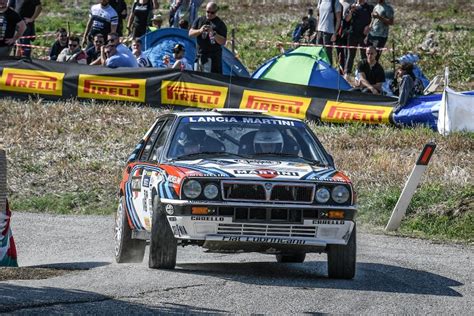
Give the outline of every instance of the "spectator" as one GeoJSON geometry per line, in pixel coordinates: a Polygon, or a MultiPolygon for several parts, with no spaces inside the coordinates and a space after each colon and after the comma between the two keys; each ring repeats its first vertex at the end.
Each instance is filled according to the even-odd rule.
{"type": "MultiPolygon", "coordinates": [[[[104,65],[107,67],[111,68],[126,67],[136,67],[132,62],[132,60],[124,55],[119,53],[117,49],[116,45],[110,43],[105,46],[103,50],[106,58],[105,61],[104,65]]],[[[134,58],[135,62],[136,64],[136,60],[134,58]]]]}
{"type": "Polygon", "coordinates": [[[189,23],[188,21],[184,19],[180,19],[178,25],[180,29],[183,29],[188,30],[189,28],[189,23]]]}
{"type": "MultiPolygon", "coordinates": [[[[16,1],[16,10],[19,14],[26,24],[26,29],[22,36],[35,36],[35,26],[34,22],[40,14],[42,10],[41,0],[24,0],[22,1],[16,1]]],[[[31,46],[20,46],[21,56],[24,57],[31,58],[31,46]]],[[[23,45],[30,45],[34,38],[20,38],[19,43],[23,45]]]]}
{"type": "Polygon", "coordinates": [[[341,24],[342,8],[341,4],[336,0],[319,0],[318,5],[318,25],[317,29],[318,33],[317,38],[317,44],[324,45],[328,56],[330,65],[332,65],[332,47],[327,47],[326,45],[333,45],[336,40],[336,30],[338,30],[341,24]]]}
{"type": "Polygon", "coordinates": [[[136,38],[140,37],[146,33],[148,24],[152,14],[154,6],[151,0],[138,0],[133,3],[130,16],[129,17],[127,28],[132,37],[136,38]]]}
{"type": "Polygon", "coordinates": [[[107,37],[107,44],[111,44],[115,46],[115,48],[118,52],[120,55],[124,55],[124,57],[130,59],[129,63],[134,66],[126,66],[129,67],[138,67],[138,64],[136,59],[129,48],[120,42],[120,39],[117,33],[110,33],[107,37]]]}
{"type": "Polygon", "coordinates": [[[25,22],[21,19],[20,15],[11,8],[7,6],[7,0],[0,0],[0,57],[5,57],[9,56],[12,48],[15,43],[24,32],[26,28],[25,22]]]}
{"type": "Polygon", "coordinates": [[[303,42],[309,42],[314,38],[316,34],[315,32],[315,28],[310,24],[309,19],[307,16],[303,16],[302,19],[301,23],[297,26],[293,33],[293,39],[292,37],[293,42],[300,42],[303,38],[303,42]]]}
{"type": "Polygon", "coordinates": [[[100,65],[101,63],[101,53],[102,45],[103,47],[105,41],[103,35],[99,33],[94,36],[93,42],[93,46],[86,50],[87,58],[87,64],[92,65],[100,65]]]}
{"type": "Polygon", "coordinates": [[[308,21],[310,25],[310,29],[311,28],[314,30],[316,30],[317,22],[316,18],[314,18],[314,12],[312,8],[309,8],[308,11],[308,21]]]}
{"type": "Polygon", "coordinates": [[[189,36],[193,37],[197,37],[198,52],[195,64],[195,70],[222,74],[222,48],[221,46],[226,44],[227,28],[225,24],[217,15],[218,7],[215,2],[209,2],[206,6],[206,16],[200,17],[195,20],[189,32],[189,36]]]}
{"type": "MultiPolygon", "coordinates": [[[[365,39],[368,34],[371,21],[371,15],[373,8],[372,6],[366,3],[366,0],[357,0],[357,2],[351,6],[345,19],[348,22],[350,22],[350,30],[348,34],[347,46],[361,46],[360,51],[361,59],[365,59],[365,48],[366,44],[365,39]]],[[[352,73],[353,65],[357,49],[348,49],[346,52],[346,62],[344,71],[345,73],[345,77],[352,73]]]]}
{"type": "Polygon", "coordinates": [[[170,4],[169,23],[170,27],[179,27],[179,22],[181,19],[188,20],[189,18],[190,8],[192,1],[190,0],[170,0],[170,4]]]}
{"type": "Polygon", "coordinates": [[[185,47],[181,44],[177,44],[173,49],[173,56],[175,60],[174,64],[170,66],[170,62],[169,57],[165,56],[164,61],[164,63],[167,67],[175,69],[186,70],[192,70],[192,66],[184,56],[185,56],[185,47]]]}
{"type": "Polygon", "coordinates": [[[62,51],[64,49],[68,47],[68,35],[66,29],[62,28],[58,28],[56,32],[56,40],[53,44],[50,51],[49,55],[49,59],[55,61],[56,61],[58,56],[62,51]]]}
{"type": "Polygon", "coordinates": [[[74,63],[83,64],[87,64],[87,55],[82,49],[80,45],[80,41],[78,37],[74,36],[73,36],[69,38],[68,48],[63,49],[56,60],[59,62],[74,63]]]}
{"type": "Polygon", "coordinates": [[[152,25],[153,26],[148,27],[148,31],[151,32],[155,31],[161,28],[163,20],[161,14],[158,14],[154,15],[151,21],[152,25]]]}
{"type": "MultiPolygon", "coordinates": [[[[383,0],[378,0],[376,5],[373,10],[372,14],[372,18],[371,29],[368,36],[368,40],[369,44],[374,46],[378,48],[384,48],[388,38],[389,30],[389,26],[394,25],[394,11],[392,7],[383,0]]],[[[378,50],[377,55],[377,61],[378,61],[383,50],[378,50]]]]}
{"type": "Polygon", "coordinates": [[[98,4],[92,6],[89,13],[89,18],[83,38],[83,44],[88,43],[88,47],[92,46],[93,37],[99,33],[103,35],[105,39],[109,33],[115,33],[117,29],[118,21],[118,17],[116,12],[109,4],[109,0],[99,0],[98,4]]]}
{"type": "Polygon", "coordinates": [[[148,58],[143,54],[142,49],[142,42],[139,38],[135,38],[132,43],[132,52],[136,59],[139,67],[152,67],[152,65],[148,58]]]}
{"type": "Polygon", "coordinates": [[[346,48],[348,37],[348,33],[350,30],[350,22],[345,21],[345,18],[348,14],[349,10],[351,6],[354,2],[354,0],[339,0],[342,7],[342,16],[341,23],[336,35],[336,45],[345,47],[340,47],[336,48],[337,54],[337,60],[339,64],[341,74],[344,73],[344,69],[346,60],[346,48]]]}
{"type": "Polygon", "coordinates": [[[409,99],[414,97],[416,95],[421,95],[423,91],[423,85],[421,81],[417,78],[413,72],[413,64],[409,63],[402,63],[398,68],[396,72],[392,88],[393,93],[399,97],[398,106],[394,109],[394,113],[398,112],[405,106],[409,99]]]}
{"type": "Polygon", "coordinates": [[[358,81],[360,89],[363,92],[375,94],[380,94],[382,90],[382,86],[385,80],[385,74],[384,70],[381,66],[376,59],[376,50],[374,46],[370,46],[366,48],[366,54],[367,58],[359,62],[357,69],[360,77],[358,81]]]}
{"type": "Polygon", "coordinates": [[[116,31],[119,35],[121,38],[123,35],[123,21],[126,19],[127,15],[127,5],[124,0],[110,0],[110,6],[116,11],[118,18],[118,22],[116,31]]]}

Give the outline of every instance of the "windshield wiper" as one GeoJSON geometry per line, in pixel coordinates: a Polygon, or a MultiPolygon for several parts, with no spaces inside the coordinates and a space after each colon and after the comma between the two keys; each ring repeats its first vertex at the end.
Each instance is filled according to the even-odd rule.
{"type": "Polygon", "coordinates": [[[177,157],[176,156],[176,160],[181,160],[191,158],[196,158],[202,156],[206,156],[210,155],[223,157],[221,156],[233,156],[242,157],[242,156],[235,154],[226,152],[218,151],[203,151],[205,152],[200,152],[184,155],[177,157]]]}
{"type": "Polygon", "coordinates": [[[294,154],[286,153],[266,152],[262,152],[264,153],[255,153],[250,156],[249,157],[249,158],[257,156],[269,156],[284,157],[295,158],[303,160],[308,163],[312,165],[317,165],[324,166],[326,165],[317,160],[314,160],[302,157],[294,154]]]}

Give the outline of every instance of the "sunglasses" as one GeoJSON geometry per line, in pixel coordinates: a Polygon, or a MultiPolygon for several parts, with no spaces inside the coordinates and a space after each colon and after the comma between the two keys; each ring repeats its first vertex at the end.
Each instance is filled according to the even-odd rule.
{"type": "Polygon", "coordinates": [[[76,47],[79,45],[77,44],[70,44],[67,46],[72,47],[76,47]]]}
{"type": "Polygon", "coordinates": [[[101,41],[95,41],[95,43],[99,44],[103,44],[105,42],[101,41]]]}
{"type": "Polygon", "coordinates": [[[213,14],[211,15],[216,14],[217,11],[205,11],[209,14],[213,14]]]}

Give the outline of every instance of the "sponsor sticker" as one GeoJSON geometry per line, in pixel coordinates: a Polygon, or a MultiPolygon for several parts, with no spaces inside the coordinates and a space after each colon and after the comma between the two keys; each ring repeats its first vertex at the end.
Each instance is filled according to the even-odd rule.
{"type": "Polygon", "coordinates": [[[390,114],[393,108],[385,106],[367,105],[356,104],[343,102],[327,101],[327,102],[321,116],[322,121],[327,122],[341,123],[348,122],[359,122],[371,124],[388,124],[390,114]]]}
{"type": "Polygon", "coordinates": [[[47,71],[31,70],[20,69],[4,68],[0,80],[0,90],[16,92],[37,94],[62,96],[63,90],[63,83],[64,73],[51,72],[47,71]]]}
{"type": "Polygon", "coordinates": [[[161,87],[161,103],[164,104],[178,105],[191,107],[206,108],[224,108],[225,102],[227,97],[228,89],[227,87],[192,83],[180,81],[169,81],[163,80],[161,87]]]}
{"type": "Polygon", "coordinates": [[[297,118],[304,119],[312,98],[299,97],[279,94],[262,92],[249,90],[244,90],[243,96],[240,105],[240,109],[264,110],[272,114],[297,118]]]}
{"type": "Polygon", "coordinates": [[[313,224],[326,225],[344,225],[345,223],[345,221],[343,220],[337,220],[325,219],[322,219],[318,220],[313,220],[313,224]]]}
{"type": "Polygon", "coordinates": [[[242,236],[222,236],[222,241],[239,242],[248,242],[267,243],[288,244],[299,245],[303,245],[307,242],[304,240],[296,240],[277,237],[264,237],[242,236]]]}
{"type": "Polygon", "coordinates": [[[221,222],[224,221],[224,217],[218,216],[191,216],[191,220],[194,221],[217,221],[221,222]]]}
{"type": "Polygon", "coordinates": [[[183,122],[196,123],[244,123],[249,124],[268,125],[291,126],[302,126],[303,124],[302,122],[280,119],[269,118],[247,117],[240,117],[218,116],[198,116],[194,117],[183,118],[183,122]]]}
{"type": "Polygon", "coordinates": [[[78,91],[78,96],[84,98],[127,101],[136,102],[145,102],[145,93],[146,79],[135,79],[119,77],[114,77],[90,75],[80,74],[79,76],[78,91]]]}
{"type": "Polygon", "coordinates": [[[243,169],[245,170],[234,170],[234,174],[239,175],[256,175],[261,177],[265,179],[270,179],[274,178],[278,176],[291,176],[298,177],[299,173],[298,172],[290,171],[278,171],[270,169],[263,169],[247,170],[243,169]]]}

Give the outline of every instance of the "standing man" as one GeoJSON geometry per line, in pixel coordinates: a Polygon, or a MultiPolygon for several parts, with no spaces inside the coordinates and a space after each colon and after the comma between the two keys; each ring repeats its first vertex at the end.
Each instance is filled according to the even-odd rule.
{"type": "Polygon", "coordinates": [[[197,58],[195,62],[195,70],[222,74],[222,45],[226,45],[227,29],[225,24],[217,15],[218,7],[215,2],[209,2],[206,6],[206,15],[195,20],[189,32],[189,36],[197,38],[198,51],[197,58]]]}
{"type": "MultiPolygon", "coordinates": [[[[318,0],[318,14],[319,18],[317,30],[318,32],[317,43],[321,45],[333,45],[336,40],[336,32],[339,28],[341,23],[342,7],[338,0],[318,0]]],[[[329,60],[330,65],[332,65],[332,47],[325,47],[329,60]]]]}
{"type": "MultiPolygon", "coordinates": [[[[348,22],[350,22],[350,32],[349,30],[347,45],[350,46],[361,46],[360,51],[361,59],[366,59],[365,50],[365,46],[367,46],[365,39],[369,32],[369,28],[371,21],[371,16],[373,7],[366,2],[366,0],[357,0],[357,2],[351,6],[345,19],[348,22]]],[[[352,73],[353,65],[357,49],[347,49],[345,71],[345,77],[352,73]]]]}
{"type": "Polygon", "coordinates": [[[99,0],[98,4],[92,6],[89,13],[89,18],[83,38],[83,45],[87,43],[88,44],[88,48],[93,45],[93,38],[96,34],[100,33],[106,38],[109,33],[115,33],[117,29],[118,23],[118,17],[117,13],[109,4],[109,0],[99,0]]]}
{"type": "Polygon", "coordinates": [[[127,16],[127,5],[124,0],[110,0],[110,4],[112,7],[116,12],[118,16],[118,21],[117,30],[116,32],[120,35],[118,36],[123,36],[123,20],[125,20],[127,16]]]}
{"type": "MultiPolygon", "coordinates": [[[[368,38],[368,42],[372,45],[378,48],[384,48],[388,38],[389,30],[389,26],[394,25],[394,11],[392,7],[383,0],[379,0],[372,13],[372,20],[371,29],[368,38]]],[[[378,61],[383,50],[378,50],[377,57],[377,61],[378,61]]]]}
{"type": "MultiPolygon", "coordinates": [[[[21,18],[25,21],[26,25],[26,29],[22,36],[35,36],[35,25],[34,23],[40,14],[42,10],[41,0],[17,0],[15,6],[16,11],[18,12],[21,18]]],[[[20,46],[21,56],[30,58],[32,50],[30,46],[20,46]]],[[[31,38],[23,38],[19,40],[19,44],[27,45],[31,45],[31,42],[35,39],[31,38]]]]}
{"type": "Polygon", "coordinates": [[[7,0],[0,0],[0,57],[5,57],[9,56],[12,48],[15,43],[24,32],[26,28],[26,24],[21,18],[19,14],[12,9],[7,6],[7,0]]]}

